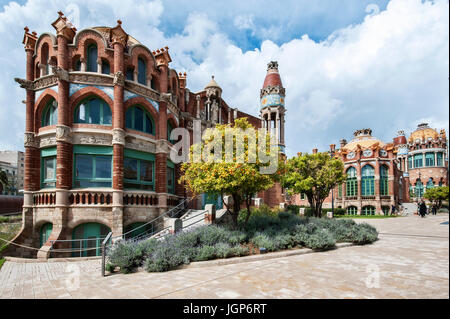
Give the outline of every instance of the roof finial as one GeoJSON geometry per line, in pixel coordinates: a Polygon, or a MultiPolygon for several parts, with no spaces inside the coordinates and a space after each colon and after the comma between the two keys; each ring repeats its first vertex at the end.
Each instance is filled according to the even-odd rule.
{"type": "Polygon", "coordinates": [[[122,23],[122,22],[119,18],[117,21],[118,25],[121,25],[122,23]]]}

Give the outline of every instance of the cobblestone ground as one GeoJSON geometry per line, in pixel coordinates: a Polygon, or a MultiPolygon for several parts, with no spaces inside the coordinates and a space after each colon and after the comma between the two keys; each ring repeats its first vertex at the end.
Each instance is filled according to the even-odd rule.
{"type": "Polygon", "coordinates": [[[422,218],[415,216],[388,219],[366,220],[358,220],[358,222],[368,222],[376,227],[380,232],[380,240],[371,245],[346,247],[331,251],[244,263],[202,268],[189,268],[163,273],[152,273],[140,272],[128,275],[116,274],[104,278],[100,277],[100,260],[69,262],[29,263],[6,262],[0,272],[0,298],[449,298],[449,237],[448,214],[422,218]]]}

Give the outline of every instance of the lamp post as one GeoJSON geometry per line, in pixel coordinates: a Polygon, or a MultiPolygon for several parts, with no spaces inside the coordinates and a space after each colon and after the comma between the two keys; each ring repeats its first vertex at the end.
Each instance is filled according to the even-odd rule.
{"type": "MultiPolygon", "coordinates": [[[[330,156],[330,157],[332,160],[335,154],[335,146],[336,145],[332,144],[330,146],[330,152],[329,150],[330,156]]],[[[332,216],[330,217],[334,218],[334,187],[331,191],[332,195],[332,216]]]]}
{"type": "MultiPolygon", "coordinates": [[[[422,191],[420,187],[418,190],[418,198],[419,202],[422,196],[422,191]]],[[[423,185],[421,181],[421,173],[420,170],[418,174],[420,185],[422,186],[422,190],[423,188],[422,184],[423,185]]]]}

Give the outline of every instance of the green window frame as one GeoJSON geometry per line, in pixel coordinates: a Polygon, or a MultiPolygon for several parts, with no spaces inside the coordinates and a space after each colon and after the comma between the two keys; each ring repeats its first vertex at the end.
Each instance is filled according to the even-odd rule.
{"type": "Polygon", "coordinates": [[[430,177],[426,185],[426,189],[434,188],[434,186],[433,179],[430,177]]]}
{"type": "Polygon", "coordinates": [[[408,169],[412,169],[413,167],[413,158],[412,156],[408,156],[408,169]]]}
{"type": "Polygon", "coordinates": [[[414,157],[414,168],[424,167],[423,166],[423,154],[415,154],[414,157]]]}
{"type": "Polygon", "coordinates": [[[124,188],[129,189],[138,189],[149,190],[153,191],[155,188],[155,159],[154,154],[142,152],[134,150],[129,149],[125,149],[124,152],[124,188]],[[148,170],[152,170],[150,174],[148,174],[148,170]],[[133,175],[133,165],[135,170],[133,175]],[[149,175],[151,175],[151,180],[150,180],[149,175]]]}
{"type": "Polygon", "coordinates": [[[375,189],[374,184],[375,186],[374,179],[374,170],[373,166],[369,165],[365,165],[362,169],[361,188],[361,195],[364,196],[372,196],[376,193],[374,191],[375,189]]]}
{"type": "Polygon", "coordinates": [[[354,167],[350,167],[347,171],[346,191],[346,196],[357,196],[358,192],[357,183],[356,170],[354,167]]]}
{"type": "Polygon", "coordinates": [[[101,99],[97,97],[89,97],[78,104],[75,109],[74,118],[74,123],[96,124],[110,126],[112,125],[112,114],[111,109],[108,104],[101,99]]]}
{"type": "Polygon", "coordinates": [[[366,216],[371,215],[375,215],[375,207],[370,205],[362,207],[362,210],[361,215],[365,215],[366,216]]]}
{"type": "Polygon", "coordinates": [[[168,193],[173,194],[175,193],[175,164],[168,160],[167,163],[167,189],[168,193]]]}
{"type": "Polygon", "coordinates": [[[441,152],[437,152],[436,158],[437,160],[436,166],[440,167],[443,166],[443,153],[441,152]]]}
{"type": "Polygon", "coordinates": [[[430,152],[425,154],[425,165],[426,167],[430,167],[435,166],[435,154],[430,152]]]}
{"type": "Polygon", "coordinates": [[[50,236],[53,228],[53,224],[49,222],[47,222],[41,226],[40,233],[40,247],[41,247],[46,243],[50,236]]]}
{"type": "Polygon", "coordinates": [[[348,207],[347,208],[347,214],[350,215],[357,215],[358,209],[356,206],[350,206],[348,207]]]}
{"type": "Polygon", "coordinates": [[[147,77],[146,63],[144,59],[140,57],[138,59],[138,83],[143,84],[141,85],[146,85],[147,77]]]}
{"type": "Polygon", "coordinates": [[[423,184],[421,181],[422,180],[417,180],[414,188],[415,189],[415,193],[416,197],[422,198],[424,193],[424,189],[423,184]]]}
{"type": "Polygon", "coordinates": [[[87,72],[97,72],[97,66],[98,66],[97,62],[98,56],[98,52],[97,45],[95,44],[89,44],[87,48],[87,72]]]}
{"type": "Polygon", "coordinates": [[[41,188],[56,188],[56,147],[50,147],[52,148],[41,149],[41,169],[40,180],[41,188]]]}
{"type": "Polygon", "coordinates": [[[73,153],[74,158],[73,173],[73,187],[78,188],[112,187],[112,172],[113,168],[112,161],[112,147],[89,146],[79,145],[75,145],[73,153]]]}
{"type": "MultiPolygon", "coordinates": [[[[101,256],[101,246],[102,242],[111,230],[110,228],[105,225],[98,223],[90,222],[88,223],[80,224],[73,229],[72,236],[73,241],[72,244],[72,249],[75,251],[71,253],[73,257],[96,256],[101,256]]],[[[107,242],[110,243],[111,239],[107,242]]]]}
{"type": "Polygon", "coordinates": [[[58,104],[57,102],[53,97],[46,105],[42,114],[41,123],[41,127],[49,126],[52,125],[56,125],[58,121],[58,104]]]}
{"type": "Polygon", "coordinates": [[[125,118],[126,124],[126,128],[135,130],[150,134],[155,135],[155,124],[153,119],[151,115],[145,109],[145,108],[139,105],[135,105],[128,108],[126,112],[125,118]]]}
{"type": "Polygon", "coordinates": [[[388,175],[389,169],[386,165],[382,165],[381,167],[380,165],[380,194],[381,196],[385,196],[389,195],[389,190],[388,175]]]}

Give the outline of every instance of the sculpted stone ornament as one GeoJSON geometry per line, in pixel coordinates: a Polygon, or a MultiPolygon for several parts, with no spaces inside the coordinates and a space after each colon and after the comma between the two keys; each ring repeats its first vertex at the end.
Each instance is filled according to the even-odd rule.
{"type": "Polygon", "coordinates": [[[115,128],[114,130],[113,128],[113,133],[112,142],[113,146],[115,144],[125,145],[125,131],[119,128],[115,128]]]}
{"type": "Polygon", "coordinates": [[[36,138],[34,133],[32,132],[25,132],[24,135],[24,147],[29,147],[38,148],[39,146],[39,144],[36,138]]]}
{"type": "Polygon", "coordinates": [[[117,85],[124,86],[125,82],[124,74],[120,71],[119,71],[114,74],[114,76],[113,85],[117,85]]]}
{"type": "Polygon", "coordinates": [[[17,82],[20,86],[20,87],[25,89],[32,90],[34,89],[33,82],[34,81],[26,80],[27,79],[14,78],[15,82],[17,82]]]}
{"type": "Polygon", "coordinates": [[[171,93],[161,93],[160,97],[160,101],[165,102],[170,102],[171,100],[171,93]]]}
{"type": "Polygon", "coordinates": [[[56,128],[56,140],[57,142],[61,141],[63,142],[72,143],[72,139],[71,128],[67,126],[63,125],[57,125],[56,128]]]}
{"type": "Polygon", "coordinates": [[[57,78],[64,81],[69,82],[69,73],[68,71],[63,69],[60,67],[52,66],[52,71],[54,75],[56,75],[57,78]]]}

